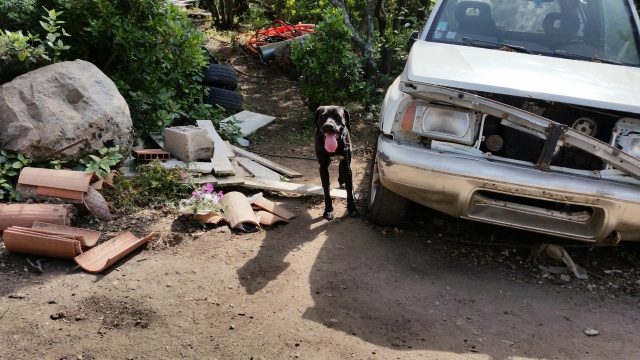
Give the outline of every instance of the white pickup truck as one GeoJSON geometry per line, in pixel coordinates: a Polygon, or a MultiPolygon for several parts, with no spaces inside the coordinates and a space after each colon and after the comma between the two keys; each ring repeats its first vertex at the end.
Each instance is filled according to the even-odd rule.
{"type": "Polygon", "coordinates": [[[453,216],[589,242],[640,241],[640,47],[638,16],[632,0],[438,0],[425,26],[412,41],[409,57],[403,72],[388,89],[381,112],[378,138],[367,205],[370,220],[382,225],[393,226],[401,224],[411,200],[453,216]]]}

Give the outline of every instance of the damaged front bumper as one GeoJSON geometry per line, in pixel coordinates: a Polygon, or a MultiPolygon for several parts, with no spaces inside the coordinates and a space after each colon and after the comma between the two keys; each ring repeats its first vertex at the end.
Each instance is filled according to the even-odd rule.
{"type": "Polygon", "coordinates": [[[450,215],[490,223],[589,242],[617,242],[621,240],[640,241],[640,193],[639,188],[640,160],[616,148],[556,122],[489,99],[455,90],[433,86],[405,83],[401,87],[406,94],[428,101],[443,102],[501,118],[504,124],[544,139],[545,145],[536,164],[493,157],[489,154],[474,154],[456,150],[456,145],[421,147],[401,143],[389,135],[381,135],[378,141],[378,164],[381,180],[384,186],[406,198],[450,215]],[[550,166],[557,147],[567,145],[581,149],[599,158],[612,168],[599,171],[581,171],[550,166]]]}

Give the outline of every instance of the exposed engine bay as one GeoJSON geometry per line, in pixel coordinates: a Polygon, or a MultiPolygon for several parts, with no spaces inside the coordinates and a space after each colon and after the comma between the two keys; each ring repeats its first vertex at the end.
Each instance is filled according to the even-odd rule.
{"type": "MultiPolygon", "coordinates": [[[[608,110],[603,110],[555,102],[551,102],[485,93],[480,95],[546,118],[565,125],[582,133],[618,148],[627,153],[636,157],[640,157],[640,119],[635,119],[629,114],[608,110]]],[[[484,152],[489,152],[495,155],[507,158],[532,162],[536,162],[544,145],[544,140],[516,129],[501,124],[502,120],[494,116],[485,116],[480,149],[484,152]]],[[[598,158],[582,150],[569,146],[559,147],[554,155],[551,165],[583,170],[604,170],[605,164],[598,158]]]]}

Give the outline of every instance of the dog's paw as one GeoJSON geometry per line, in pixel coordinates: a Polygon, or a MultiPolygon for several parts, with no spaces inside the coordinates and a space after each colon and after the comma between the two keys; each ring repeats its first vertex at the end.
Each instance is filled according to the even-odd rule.
{"type": "Polygon", "coordinates": [[[357,218],[361,217],[361,216],[360,212],[356,209],[352,211],[349,211],[349,216],[353,218],[357,218]]]}
{"type": "Polygon", "coordinates": [[[323,214],[323,218],[327,220],[328,221],[330,221],[334,219],[334,215],[332,211],[327,212],[326,210],[323,214]]]}

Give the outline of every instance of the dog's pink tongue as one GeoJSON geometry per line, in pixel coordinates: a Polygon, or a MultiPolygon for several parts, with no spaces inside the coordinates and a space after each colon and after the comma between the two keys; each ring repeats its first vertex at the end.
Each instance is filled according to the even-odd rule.
{"type": "Polygon", "coordinates": [[[335,152],[338,146],[337,139],[337,134],[325,133],[325,142],[324,146],[327,151],[331,153],[335,152]]]}

